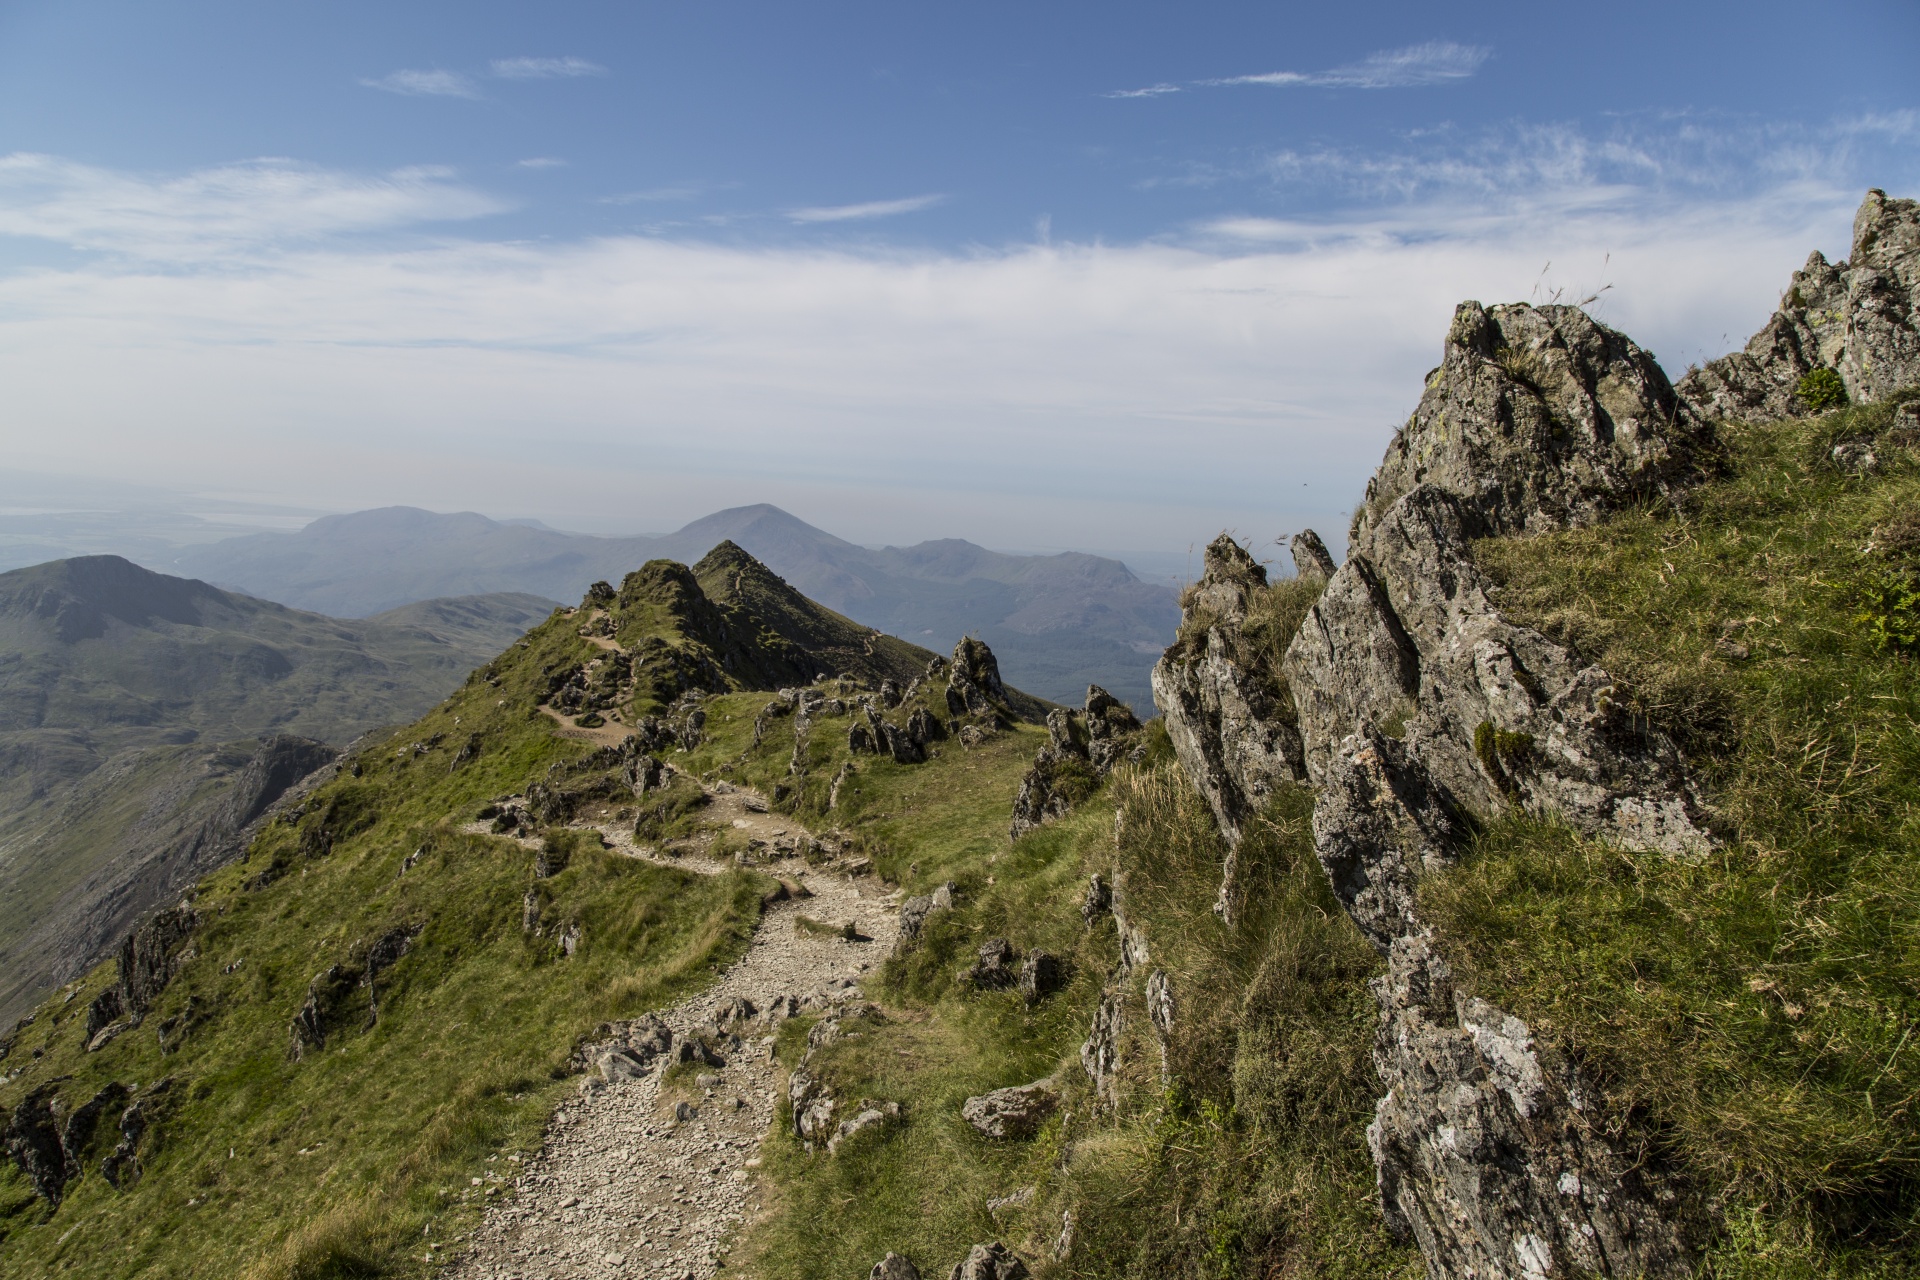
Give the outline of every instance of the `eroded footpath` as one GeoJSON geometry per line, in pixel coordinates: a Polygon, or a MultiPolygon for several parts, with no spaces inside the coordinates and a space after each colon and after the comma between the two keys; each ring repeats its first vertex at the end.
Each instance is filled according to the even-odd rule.
{"type": "MultiPolygon", "coordinates": [[[[897,931],[898,896],[871,878],[822,868],[781,875],[803,885],[808,896],[768,907],[745,955],[710,988],[655,1015],[672,1034],[672,1049],[646,1057],[637,1075],[631,1058],[590,1069],[578,1094],[557,1108],[541,1151],[522,1168],[509,1155],[493,1177],[512,1190],[489,1209],[466,1252],[447,1273],[462,1280],[541,1280],[582,1277],[652,1277],[699,1280],[712,1276],[739,1227],[761,1208],[755,1181],[759,1148],[773,1120],[783,1074],[771,1055],[778,1022],[795,1012],[832,1009],[861,998],[860,978],[885,955],[897,931]],[[714,1045],[723,1064],[688,1063],[664,1086],[663,1077],[687,1043],[714,1045]],[[860,941],[801,927],[800,918],[836,926],[851,923],[860,941]]],[[[784,815],[766,813],[748,792],[716,793],[708,816],[770,843],[804,829],[784,815]]],[[[670,862],[687,870],[713,875],[731,864],[687,854],[670,862]]],[[[609,841],[630,855],[668,861],[619,832],[607,831],[609,841]]]]}

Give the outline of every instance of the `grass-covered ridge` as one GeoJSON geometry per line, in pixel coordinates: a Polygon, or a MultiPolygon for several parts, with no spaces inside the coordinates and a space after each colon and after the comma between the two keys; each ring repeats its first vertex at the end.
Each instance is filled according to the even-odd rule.
{"type": "Polygon", "coordinates": [[[16,1108],[31,1090],[50,1084],[68,1112],[112,1082],[143,1090],[171,1076],[140,1154],[145,1176],[130,1191],[114,1191],[97,1167],[117,1138],[114,1106],[56,1212],[34,1197],[10,1162],[0,1174],[0,1270],[9,1276],[400,1275],[426,1271],[427,1246],[470,1225],[486,1192],[469,1181],[508,1168],[507,1155],[538,1143],[576,1039],[602,1019],[656,1007],[702,984],[742,946],[758,911],[762,881],[744,870],[707,878],[587,849],[544,885],[548,916],[582,926],[576,954],[564,958],[554,937],[524,933],[521,913],[535,855],[514,841],[462,830],[482,805],[587,752],[535,707],[552,674],[597,652],[564,613],[534,631],[414,727],[362,752],[352,767],[263,834],[248,858],[205,881],[193,905],[202,922],[183,967],[144,1023],[91,1055],[83,1051],[87,1002],[112,979],[111,963],[41,1010],[10,1046],[0,1106],[16,1108]],[[406,955],[381,978],[378,1021],[367,1028],[364,988],[330,1030],[324,1047],[293,1059],[291,1022],[322,969],[359,962],[371,940],[395,928],[420,930],[406,955]]]}
{"type": "Polygon", "coordinates": [[[1699,860],[1626,854],[1518,816],[1493,822],[1463,866],[1423,886],[1423,904],[1468,987],[1527,1018],[1544,1041],[1577,1058],[1605,1091],[1611,1124],[1680,1174],[1728,1224],[1711,1262],[1718,1275],[1902,1275],[1920,1273],[1920,1130],[1912,1113],[1920,1092],[1920,692],[1915,675],[1920,439],[1888,403],[1768,426],[1725,425],[1728,471],[1678,510],[1627,512],[1596,528],[1478,544],[1475,554],[1500,585],[1496,602],[1510,618],[1537,626],[1622,680],[1651,720],[1679,740],[1714,809],[1724,844],[1699,860]]]}

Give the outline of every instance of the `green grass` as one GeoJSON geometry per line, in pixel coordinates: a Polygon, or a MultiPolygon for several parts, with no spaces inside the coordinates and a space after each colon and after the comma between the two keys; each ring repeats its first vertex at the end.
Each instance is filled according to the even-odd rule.
{"type": "Polygon", "coordinates": [[[1697,860],[1626,853],[1584,841],[1555,825],[1512,816],[1492,822],[1463,866],[1422,886],[1422,902],[1468,987],[1529,1020],[1544,1041],[1577,1059],[1603,1090],[1614,1131],[1721,1205],[1729,1226],[1710,1263],[1717,1275],[1920,1275],[1920,1130],[1912,1113],[1920,1092],[1920,696],[1909,644],[1888,634],[1885,581],[1914,585],[1920,565],[1883,534],[1920,507],[1920,461],[1898,441],[1879,440],[1880,467],[1864,479],[1845,476],[1829,459],[1834,444],[1882,433],[1891,404],[1763,427],[1728,426],[1729,473],[1676,511],[1627,513],[1598,528],[1479,545],[1505,613],[1557,637],[1626,682],[1651,720],[1679,739],[1716,812],[1722,847],[1697,860]]]}
{"type": "Polygon", "coordinates": [[[533,852],[508,839],[464,834],[459,824],[492,797],[516,791],[585,748],[555,735],[533,706],[547,668],[581,660],[585,647],[562,617],[490,666],[499,688],[477,677],[419,724],[361,754],[359,777],[344,776],[317,794],[303,819],[270,825],[247,858],[204,881],[195,906],[204,920],[188,962],[145,1023],[92,1056],[81,1051],[86,1003],[112,976],[103,964],[70,1003],[51,1002],[20,1036],[7,1065],[27,1064],[26,1074],[0,1088],[0,1104],[13,1105],[31,1086],[56,1077],[70,1107],[109,1081],[144,1084],[172,1075],[174,1100],[141,1150],[146,1175],[131,1192],[115,1192],[97,1172],[98,1151],[55,1213],[28,1196],[10,1164],[0,1179],[0,1270],[11,1276],[320,1276],[424,1274],[424,1231],[445,1242],[474,1224],[486,1196],[470,1179],[512,1169],[507,1154],[537,1147],[552,1105],[571,1085],[565,1068],[572,1046],[600,1020],[657,1007],[704,984],[745,946],[765,882],[745,871],[706,878],[621,858],[581,839],[566,870],[538,883],[547,935],[522,933],[522,896],[532,882],[533,852]],[[290,1058],[290,1023],[316,973],[395,924],[423,929],[408,955],[382,979],[379,1023],[364,1030],[364,1003],[305,1061],[290,1058]],[[162,1055],[154,1029],[192,1003],[197,1021],[174,1052],[162,1055]],[[308,857],[312,831],[324,819],[337,831],[330,855],[308,857]],[[554,935],[574,922],[583,930],[577,954],[564,958],[554,935]],[[481,757],[455,767],[453,756],[472,732],[483,740],[481,757]],[[283,872],[263,889],[246,884],[277,863],[283,872]]]}

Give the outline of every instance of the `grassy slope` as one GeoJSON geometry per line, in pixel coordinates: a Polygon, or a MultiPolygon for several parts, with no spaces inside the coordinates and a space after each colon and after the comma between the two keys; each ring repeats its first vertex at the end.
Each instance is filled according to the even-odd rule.
{"type": "Polygon", "coordinates": [[[1716,1275],[1801,1276],[1920,1274],[1920,1132],[1911,1110],[1920,1098],[1920,809],[1920,689],[1914,667],[1920,466],[1912,444],[1881,438],[1874,474],[1850,478],[1830,461],[1834,443],[1882,433],[1893,408],[1888,404],[1808,422],[1729,428],[1730,473],[1676,512],[1632,512],[1598,528],[1482,545],[1480,558],[1501,583],[1501,608],[1567,642],[1629,684],[1653,720],[1680,739],[1719,813],[1725,845],[1700,861],[1624,855],[1521,817],[1494,823],[1467,864],[1426,888],[1423,897],[1469,987],[1516,1011],[1604,1082],[1613,1118],[1722,1202],[1729,1228],[1713,1259],[1716,1275]]]}
{"type": "MultiPolygon", "coordinates": [[[[1386,1239],[1371,1199],[1372,1172],[1363,1140],[1375,1085],[1366,1061],[1373,1021],[1364,983],[1377,961],[1333,902],[1312,853],[1305,792],[1286,794],[1242,853],[1251,906],[1234,930],[1211,915],[1224,850],[1205,806],[1172,762],[1163,741],[1069,817],[1009,843],[1005,825],[1018,777],[1042,735],[1026,728],[968,753],[948,742],[938,763],[907,768],[862,757],[834,815],[912,893],[953,878],[962,906],[929,919],[919,945],[890,961],[866,990],[888,1007],[886,1021],[824,1049],[813,1062],[839,1097],[901,1101],[906,1120],[884,1138],[864,1137],[834,1157],[807,1153],[779,1126],[765,1150],[772,1211],[734,1256],[744,1273],[778,1278],[861,1274],[889,1249],[910,1256],[925,1274],[940,1274],[974,1242],[998,1238],[1020,1247],[1041,1271],[1060,1275],[1419,1274],[1418,1256],[1386,1239]],[[1165,1082],[1140,997],[1145,968],[1129,982],[1129,1059],[1118,1111],[1098,1110],[1077,1056],[1119,949],[1112,919],[1087,927],[1079,912],[1088,874],[1122,879],[1129,918],[1149,936],[1154,965],[1172,973],[1182,1015],[1165,1082]],[[973,994],[954,980],[989,936],[1052,952],[1068,962],[1068,986],[1030,1011],[1013,992],[973,994]],[[977,1136],[958,1116],[967,1096],[1052,1074],[1067,1092],[1063,1112],[1030,1143],[994,1143],[977,1136]],[[1049,1259],[1066,1212],[1075,1218],[1076,1245],[1064,1264],[1049,1259]],[[1027,1206],[991,1211],[987,1201],[1034,1186],[1027,1206]]],[[[710,762],[764,786],[786,780],[791,731],[770,732],[759,750],[746,749],[758,698],[739,695],[709,703],[710,762]]],[[[809,777],[829,777],[843,759],[844,720],[814,733],[809,777]]],[[[780,1052],[790,1066],[805,1052],[805,1020],[784,1030],[780,1052]]],[[[794,793],[802,808],[819,804],[811,782],[794,793]]]]}
{"type": "Polygon", "coordinates": [[[8,1063],[28,1070],[0,1089],[0,1103],[13,1106],[31,1085],[66,1074],[61,1096],[78,1103],[107,1081],[148,1084],[167,1074],[179,1081],[136,1190],[121,1195],[90,1172],[49,1215],[9,1165],[0,1176],[0,1270],[8,1275],[409,1274],[428,1224],[443,1239],[474,1219],[480,1194],[467,1184],[502,1152],[535,1144],[562,1083],[554,1077],[576,1037],[601,1019],[654,1007],[699,984],[741,947],[758,908],[756,878],[742,872],[709,879],[603,856],[586,856],[550,882],[560,912],[578,912],[587,932],[580,955],[562,961],[549,940],[528,940],[520,929],[520,902],[532,857],[506,840],[460,834],[457,823],[488,798],[519,789],[582,746],[556,737],[533,704],[547,668],[589,656],[570,619],[556,618],[498,662],[499,689],[475,679],[413,729],[363,753],[363,777],[342,777],[319,797],[352,802],[374,816],[373,824],[313,861],[296,852],[300,828],[272,826],[247,861],[209,878],[196,905],[207,922],[193,946],[197,952],[146,1023],[92,1056],[80,1051],[86,1001],[111,977],[103,965],[69,1004],[50,1003],[21,1035],[8,1063]],[[350,1026],[318,1056],[289,1061],[289,1023],[320,968],[350,958],[354,945],[395,924],[425,926],[411,952],[390,974],[377,1027],[350,1026]],[[154,1028],[193,999],[202,1019],[176,1052],[161,1056],[154,1028]],[[292,855],[289,873],[261,891],[241,887],[278,853],[292,855]],[[481,758],[453,771],[450,756],[473,731],[487,744],[481,758]],[[408,748],[438,731],[447,739],[421,756],[408,748]],[[423,846],[428,852],[402,876],[401,861],[423,846]]]}

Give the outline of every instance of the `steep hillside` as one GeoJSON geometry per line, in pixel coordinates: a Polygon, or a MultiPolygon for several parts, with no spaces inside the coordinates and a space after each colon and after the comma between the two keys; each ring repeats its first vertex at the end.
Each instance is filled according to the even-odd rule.
{"type": "Polygon", "coordinates": [[[471,513],[439,515],[406,507],[320,519],[298,533],[249,535],[187,550],[178,562],[187,572],[298,607],[351,617],[426,597],[486,591],[519,591],[572,599],[596,579],[615,580],[632,566],[657,557],[691,564],[721,542],[732,540],[810,597],[873,628],[945,649],[967,633],[987,639],[1017,682],[1048,697],[1076,701],[1087,682],[1101,683],[1137,707],[1147,707],[1146,671],[1178,621],[1174,595],[1168,588],[1142,582],[1117,561],[1089,555],[1018,556],[996,553],[957,539],[875,549],[851,544],[766,504],[721,511],[660,538],[595,538],[497,522],[471,513]]]}
{"type": "Polygon", "coordinates": [[[415,716],[549,610],[533,597],[481,597],[424,603],[372,619],[346,623],[147,571],[116,557],[87,557],[0,574],[0,1023],[9,1023],[51,985],[72,979],[139,915],[216,865],[266,803],[367,728],[415,716]]]}
{"type": "Polygon", "coordinates": [[[268,822],[242,861],[212,875],[176,910],[157,915],[111,964],[41,1011],[6,1044],[6,1142],[16,1161],[0,1179],[0,1260],[8,1274],[327,1274],[424,1272],[438,1250],[536,1149],[553,1105],[575,1092],[576,1049],[608,1019],[635,1016],[705,984],[740,951],[764,903],[803,893],[806,879],[975,861],[992,850],[1016,779],[1043,735],[1016,708],[1039,705],[999,683],[989,651],[964,644],[953,663],[872,634],[807,601],[732,547],[697,568],[655,561],[532,630],[418,724],[357,749],[334,776],[268,822]],[[745,785],[821,830],[819,839],[748,845],[754,812],[725,804],[745,785]],[[841,668],[773,697],[763,683],[814,665],[841,668]],[[744,867],[785,855],[779,879],[744,867]]]}

